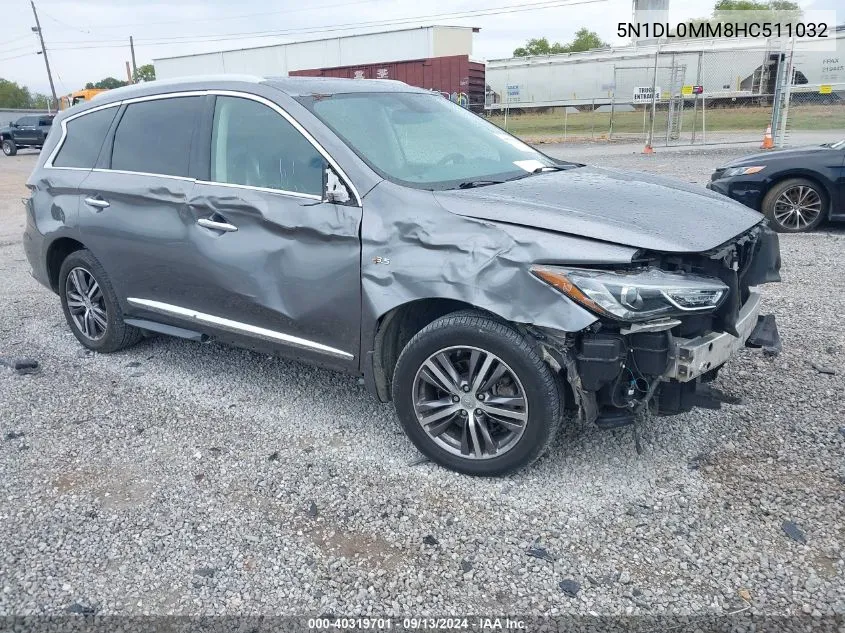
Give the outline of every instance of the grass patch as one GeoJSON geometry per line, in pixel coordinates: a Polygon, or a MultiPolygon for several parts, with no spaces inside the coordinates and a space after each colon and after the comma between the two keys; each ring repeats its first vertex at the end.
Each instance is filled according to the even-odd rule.
{"type": "MultiPolygon", "coordinates": [[[[518,136],[530,137],[563,136],[594,138],[606,138],[610,132],[611,112],[584,111],[566,114],[562,108],[538,113],[508,115],[507,130],[518,136]]],[[[765,107],[717,108],[708,107],[706,113],[707,132],[731,131],[752,131],[762,133],[770,122],[772,109],[765,107]]],[[[789,130],[824,130],[845,128],[845,105],[792,105],[789,112],[789,130]]],[[[615,112],[613,116],[613,134],[643,135],[647,134],[649,123],[648,113],[645,109],[632,112],[615,112]]],[[[700,107],[696,116],[690,106],[683,111],[681,134],[690,133],[694,125],[699,134],[702,129],[702,112],[700,107]]],[[[665,135],[668,113],[664,110],[657,110],[654,128],[657,139],[665,135]]],[[[505,118],[502,114],[489,116],[489,120],[500,127],[505,128],[505,118]]]]}

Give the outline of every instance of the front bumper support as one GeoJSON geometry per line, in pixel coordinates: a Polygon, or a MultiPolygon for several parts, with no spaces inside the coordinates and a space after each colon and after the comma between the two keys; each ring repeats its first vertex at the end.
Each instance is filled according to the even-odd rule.
{"type": "Polygon", "coordinates": [[[664,379],[672,379],[682,382],[688,382],[720,366],[730,359],[746,343],[757,325],[761,306],[761,296],[757,287],[751,287],[749,297],[739,312],[736,323],[736,330],[739,336],[734,336],[725,332],[711,332],[702,336],[690,339],[674,338],[669,368],[664,375],[664,379]]]}

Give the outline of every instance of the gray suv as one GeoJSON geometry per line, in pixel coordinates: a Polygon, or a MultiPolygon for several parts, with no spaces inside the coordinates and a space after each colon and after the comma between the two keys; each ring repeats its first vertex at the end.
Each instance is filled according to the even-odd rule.
{"type": "Polygon", "coordinates": [[[146,84],[119,89],[59,115],[28,184],[25,248],[36,279],[58,294],[69,326],[83,347],[105,353],[124,349],[152,332],[201,341],[212,339],[306,361],[356,376],[382,401],[393,401],[406,435],[431,460],[462,473],[500,475],[532,462],[549,447],[566,410],[606,429],[632,424],[649,408],[662,414],[686,412],[699,401],[697,392],[742,345],[777,344],[773,318],[760,315],[760,284],[779,280],[779,244],[759,213],[706,189],[660,178],[591,167],[552,159],[441,96],[397,82],[231,76],[146,84]]]}

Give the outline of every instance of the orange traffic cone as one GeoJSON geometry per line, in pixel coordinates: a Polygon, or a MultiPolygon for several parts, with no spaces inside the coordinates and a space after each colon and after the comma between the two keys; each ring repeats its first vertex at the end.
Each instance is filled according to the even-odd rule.
{"type": "Polygon", "coordinates": [[[646,144],[642,152],[644,154],[654,154],[654,150],[650,144],[646,144]]]}
{"type": "Polygon", "coordinates": [[[773,149],[774,145],[771,125],[769,125],[765,131],[764,138],[761,145],[761,149],[773,149]]]}

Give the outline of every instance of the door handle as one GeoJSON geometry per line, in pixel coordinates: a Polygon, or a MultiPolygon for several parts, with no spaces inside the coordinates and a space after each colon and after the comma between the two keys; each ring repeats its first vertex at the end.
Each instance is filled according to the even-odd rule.
{"type": "Polygon", "coordinates": [[[204,218],[197,219],[197,224],[205,228],[225,232],[235,232],[239,228],[226,222],[219,222],[204,218]]]}
{"type": "Polygon", "coordinates": [[[84,199],[86,205],[99,209],[104,209],[110,206],[108,201],[96,198],[88,197],[84,199]]]}

